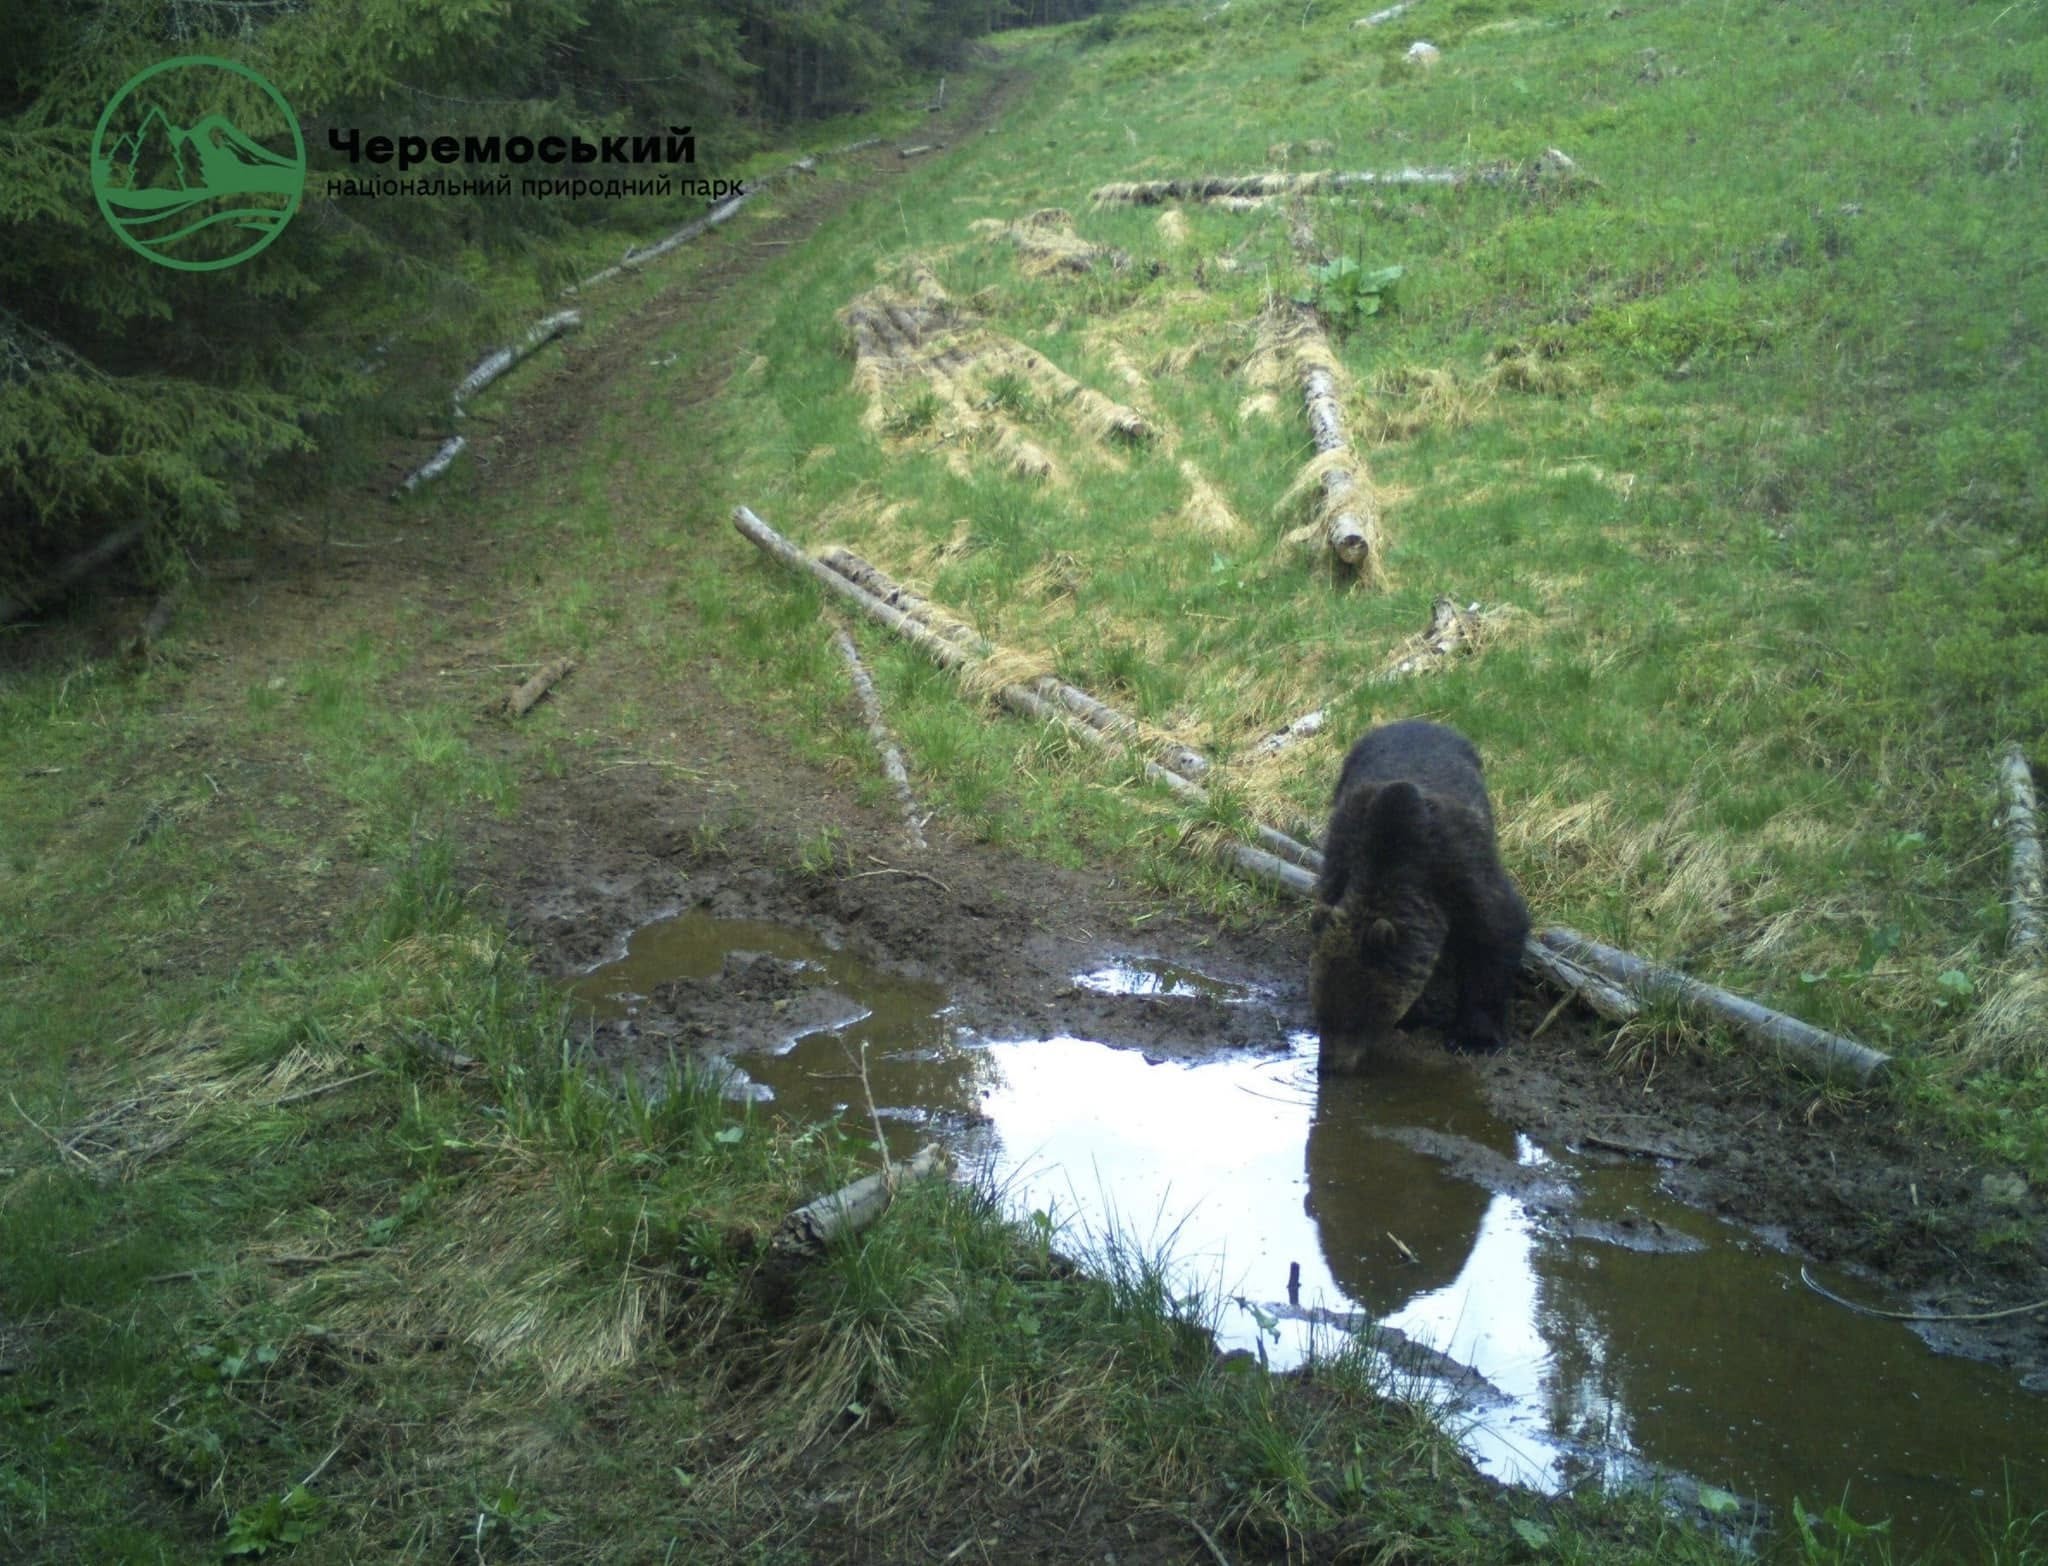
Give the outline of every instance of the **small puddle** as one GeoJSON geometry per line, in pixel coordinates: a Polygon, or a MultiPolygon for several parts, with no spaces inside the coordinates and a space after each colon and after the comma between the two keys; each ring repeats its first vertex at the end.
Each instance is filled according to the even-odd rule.
{"type": "Polygon", "coordinates": [[[1238,1003],[1254,997],[1250,988],[1224,981],[1183,966],[1152,959],[1137,958],[1118,960],[1074,978],[1075,987],[1108,996],[1157,996],[1179,998],[1204,998],[1238,1003]]]}
{"type": "MultiPolygon", "coordinates": [[[[1049,1212],[1084,1254],[1109,1233],[1152,1254],[1169,1248],[1180,1275],[1226,1300],[1216,1327],[1223,1348],[1258,1351],[1277,1370],[1330,1346],[1345,1327],[1377,1322],[1398,1383],[1453,1407],[1468,1452],[1496,1477],[1553,1489],[1592,1478],[1623,1484],[1683,1475],[1783,1508],[1796,1495],[1812,1509],[1842,1500],[1860,1521],[1890,1516],[1897,1543],[1925,1546],[2009,1486],[2017,1504],[2048,1492],[2048,1426],[2036,1401],[1991,1367],[1933,1355],[1902,1326],[1831,1307],[1800,1285],[1797,1261],[1660,1193],[1654,1170],[1573,1157],[1541,1146],[1486,1110],[1472,1074],[1455,1059],[1393,1077],[1318,1081],[1313,1037],[1296,1034],[1285,1053],[1162,1061],[1108,1039],[975,1037],[956,1019],[941,988],[879,973],[791,927],[691,913],[636,932],[625,955],[571,985],[595,1017],[632,1020],[644,1036],[724,1050],[774,1101],[762,1111],[800,1122],[863,1115],[859,1052],[894,1154],[939,1135],[964,1168],[991,1178],[1020,1210],[1049,1212]]],[[[1076,988],[1131,999],[1134,1025],[1163,996],[1256,1003],[1257,993],[1171,964],[1127,959],[1075,977],[1076,988]]]]}

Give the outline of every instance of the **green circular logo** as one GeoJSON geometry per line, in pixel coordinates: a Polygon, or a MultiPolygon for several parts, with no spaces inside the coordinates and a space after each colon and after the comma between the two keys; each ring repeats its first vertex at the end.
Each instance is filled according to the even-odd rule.
{"type": "Polygon", "coordinates": [[[217,270],[242,262],[271,244],[298,209],[304,185],[307,157],[298,121],[276,89],[260,75],[236,63],[208,55],[168,59],[137,74],[116,93],[99,120],[91,151],[92,184],[99,208],[121,241],[156,263],[187,271],[217,270]],[[268,149],[289,140],[290,157],[268,149]]]}

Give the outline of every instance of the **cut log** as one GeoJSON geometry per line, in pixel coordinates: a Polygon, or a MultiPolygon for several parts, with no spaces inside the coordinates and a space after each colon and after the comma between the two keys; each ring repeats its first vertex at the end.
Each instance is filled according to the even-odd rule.
{"type": "Polygon", "coordinates": [[[1511,619],[1515,612],[1503,606],[1482,607],[1476,603],[1462,608],[1451,597],[1439,595],[1434,601],[1430,620],[1424,631],[1396,646],[1377,669],[1366,678],[1366,684],[1392,684],[1412,675],[1438,672],[1461,653],[1475,649],[1485,635],[1511,619]]]}
{"type": "Polygon", "coordinates": [[[466,447],[466,438],[458,435],[447,440],[428,461],[407,477],[393,494],[393,499],[400,493],[412,492],[421,485],[442,475],[466,447]]]}
{"type": "Polygon", "coordinates": [[[1640,1015],[1641,1005],[1622,988],[1549,947],[1532,935],[1524,945],[1524,965],[1532,969],[1556,989],[1577,997],[1600,1016],[1617,1023],[1625,1023],[1640,1015]]]}
{"type": "MultiPolygon", "coordinates": [[[[956,643],[977,658],[988,658],[998,650],[963,622],[936,609],[928,600],[899,584],[864,559],[841,546],[829,546],[817,556],[822,563],[941,637],[956,643]]],[[[1193,782],[1209,772],[1211,764],[1202,754],[1171,741],[1147,735],[1140,723],[1079,689],[1048,675],[1033,681],[1032,688],[1043,697],[1062,706],[1099,731],[1131,744],[1144,744],[1154,749],[1164,766],[1193,782]]]]}
{"type": "MultiPolygon", "coordinates": [[[[1375,523],[1370,501],[1349,464],[1328,466],[1321,475],[1329,547],[1340,560],[1353,567],[1366,567],[1377,552],[1374,539],[1375,523]]],[[[1325,369],[1311,366],[1303,372],[1303,390],[1312,436],[1319,454],[1348,451],[1332,378],[1325,369]]]]}
{"type": "Polygon", "coordinates": [[[1855,1041],[1778,1013],[1740,996],[1592,940],[1568,929],[1553,928],[1542,931],[1538,939],[1552,950],[1643,998],[1671,1000],[1775,1048],[1823,1074],[1867,1083],[1887,1069],[1889,1056],[1855,1041]]]}
{"type": "MultiPolygon", "coordinates": [[[[1698,1008],[1744,1036],[1767,1043],[1830,1073],[1868,1082],[1889,1064],[1889,1055],[1776,1012],[1747,999],[1558,927],[1532,934],[1524,947],[1524,965],[1556,988],[1580,997],[1594,1012],[1618,1023],[1639,1017],[1644,999],[1671,996],[1698,1008]]],[[[1324,861],[1321,853],[1269,829],[1261,831],[1292,845],[1291,864],[1249,865],[1240,857],[1240,867],[1255,878],[1311,898],[1324,861]]]]}
{"type": "Polygon", "coordinates": [[[885,1213],[901,1186],[945,1172],[950,1165],[942,1148],[934,1142],[921,1150],[909,1161],[865,1177],[841,1189],[799,1207],[785,1217],[770,1243],[770,1255],[792,1261],[819,1257],[836,1238],[857,1233],[871,1226],[885,1213]]]}
{"type": "MultiPolygon", "coordinates": [[[[629,249],[619,263],[602,269],[563,290],[564,297],[572,295],[641,267],[670,253],[729,220],[752,198],[792,173],[810,173],[816,170],[816,156],[808,155],[794,161],[784,169],[753,179],[744,180],[740,191],[713,206],[708,213],[643,249],[629,249]]],[[[848,153],[873,144],[880,138],[870,138],[835,150],[848,153]]]]}
{"type": "Polygon", "coordinates": [[[1257,759],[1278,754],[1302,740],[1320,732],[1326,721],[1325,709],[1318,709],[1300,717],[1257,742],[1249,753],[1257,759]]]}
{"type": "Polygon", "coordinates": [[[561,335],[581,329],[582,317],[579,311],[565,310],[547,316],[530,327],[518,343],[499,349],[488,355],[457,385],[454,392],[455,414],[461,418],[464,402],[482,391],[539,348],[561,335]]]}
{"type": "Polygon", "coordinates": [[[938,1144],[929,1144],[906,1163],[896,1164],[791,1211],[778,1227],[751,1279],[751,1290],[770,1316],[782,1315],[791,1307],[802,1272],[825,1254],[833,1240],[852,1235],[872,1226],[886,1211],[903,1185],[943,1173],[948,1167],[946,1156],[938,1144]]]}
{"type": "Polygon", "coordinates": [[[670,253],[729,220],[754,196],[765,182],[749,182],[740,192],[713,206],[709,212],[644,249],[629,249],[620,262],[600,270],[564,290],[564,297],[573,295],[637,269],[670,253]]]}
{"type": "Polygon", "coordinates": [[[1512,169],[1488,168],[1403,168],[1398,170],[1339,173],[1324,171],[1299,174],[1272,173],[1113,183],[1092,190],[1090,199],[1099,204],[1155,205],[1168,201],[1262,200],[1277,196],[1327,194],[1362,186],[1457,186],[1469,182],[1496,183],[1512,178],[1512,169]]]}
{"type": "Polygon", "coordinates": [[[884,772],[896,793],[903,813],[907,838],[916,849],[928,847],[921,831],[914,798],[901,752],[892,739],[884,721],[878,695],[850,636],[842,627],[834,631],[833,642],[848,670],[861,704],[869,735],[878,752],[884,772]]]}
{"type": "Polygon", "coordinates": [[[576,667],[574,660],[564,657],[550,661],[506,698],[505,708],[512,717],[523,717],[564,677],[576,667]]]}
{"type": "MultiPolygon", "coordinates": [[[[1739,1032],[1829,1071],[1869,1081],[1890,1063],[1887,1055],[1689,977],[1558,927],[1534,936],[1525,949],[1525,963],[1550,982],[1581,996],[1599,1013],[1622,1022],[1640,1014],[1642,999],[1674,997],[1739,1032]]],[[[863,585],[799,549],[743,505],[732,513],[736,529],[763,551],[811,578],[901,635],[942,666],[957,673],[972,669],[981,661],[971,649],[934,631],[863,585]]],[[[1324,857],[1315,849],[1260,823],[1256,834],[1271,852],[1234,842],[1226,844],[1228,857],[1245,875],[1302,897],[1313,897],[1324,857]]],[[[1119,740],[1089,725],[1063,705],[1019,684],[1004,684],[994,697],[1019,713],[1062,726],[1077,737],[1104,749],[1119,748],[1119,740]]],[[[1209,803],[1205,789],[1147,759],[1144,774],[1200,806],[1209,803]]],[[[913,598],[870,567],[871,577],[898,594],[913,598]]]]}
{"type": "MultiPolygon", "coordinates": [[[[937,633],[857,583],[799,549],[743,505],[732,513],[736,529],[763,551],[812,578],[902,636],[942,666],[958,674],[974,668],[982,661],[966,647],[937,633]]],[[[1276,850],[1270,854],[1233,841],[1225,846],[1230,857],[1247,874],[1306,894],[1313,889],[1312,878],[1300,872],[1300,859],[1290,866],[1285,859],[1314,853],[1296,841],[1261,825],[1256,829],[1260,840],[1276,850]]],[[[1101,749],[1122,750],[1121,738],[1093,727],[1064,705],[1020,684],[1009,683],[997,686],[993,697],[1016,712],[1052,724],[1101,749]]],[[[1144,775],[1198,804],[1207,806],[1210,797],[1202,787],[1149,759],[1141,758],[1144,775]]]]}
{"type": "Polygon", "coordinates": [[[899,158],[908,159],[942,149],[942,144],[921,144],[899,149],[899,158]]]}
{"type": "Polygon", "coordinates": [[[1541,184],[1546,181],[1573,180],[1590,184],[1569,157],[1553,147],[1525,166],[1506,160],[1459,167],[1409,167],[1377,171],[1281,173],[1202,177],[1106,184],[1090,192],[1094,203],[1153,205],[1173,200],[1238,202],[1293,195],[1330,195],[1357,188],[1430,186],[1451,188],[1473,185],[1541,184]]]}
{"type": "MultiPolygon", "coordinates": [[[[465,416],[464,402],[482,391],[542,346],[560,336],[580,328],[583,320],[579,311],[565,310],[549,315],[529,328],[518,343],[491,352],[456,386],[452,399],[452,419],[459,420],[465,416]]],[[[427,462],[410,474],[390,496],[394,500],[443,474],[467,445],[464,436],[449,437],[427,462]]]]}
{"type": "Polygon", "coordinates": [[[2044,910],[2048,910],[2048,885],[2044,885],[2044,859],[2032,772],[2023,751],[2016,743],[2005,752],[2001,768],[2002,811],[1999,823],[2007,839],[2009,854],[2007,951],[2014,955],[2036,955],[2048,949],[2048,926],[2044,926],[2044,910]]]}

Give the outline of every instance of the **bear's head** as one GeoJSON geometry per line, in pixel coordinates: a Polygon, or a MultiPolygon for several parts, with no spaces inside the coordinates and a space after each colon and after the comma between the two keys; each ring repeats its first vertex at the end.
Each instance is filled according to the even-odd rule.
{"type": "Polygon", "coordinates": [[[1341,900],[1335,905],[1318,903],[1311,915],[1310,1000],[1321,1042],[1320,1065],[1325,1072],[1356,1071],[1389,1054],[1398,1027],[1425,990],[1442,954],[1449,922],[1430,888],[1439,867],[1433,864],[1430,803],[1411,782],[1364,785],[1347,797],[1333,822],[1327,851],[1345,855],[1347,873],[1341,900]]]}

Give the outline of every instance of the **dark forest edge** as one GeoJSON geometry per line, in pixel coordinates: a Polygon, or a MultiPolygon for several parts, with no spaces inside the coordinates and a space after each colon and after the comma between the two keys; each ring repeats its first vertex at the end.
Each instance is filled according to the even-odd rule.
{"type": "Polygon", "coordinates": [[[737,0],[522,1],[487,9],[451,0],[397,7],[355,0],[274,8],[75,2],[27,9],[10,24],[10,64],[0,82],[0,529],[0,601],[24,609],[62,588],[65,569],[113,541],[141,542],[154,573],[174,578],[209,539],[242,529],[262,493],[297,495],[361,471],[381,444],[445,421],[450,371],[599,264],[705,210],[697,188],[758,174],[793,156],[780,149],[852,139],[916,119],[936,79],[959,70],[986,34],[1094,13],[1092,0],[840,0],[796,10],[737,0]],[[302,125],[306,165],[303,201],[261,264],[197,272],[150,264],[124,246],[95,208],[87,129],[135,75],[168,58],[211,55],[251,67],[277,88],[302,125]],[[401,171],[409,182],[480,180],[490,195],[362,197],[347,190],[398,176],[409,154],[368,162],[365,151],[414,133],[455,156],[401,171]],[[459,149],[504,148],[515,138],[567,148],[686,151],[689,161],[470,163],[459,149]],[[528,177],[617,179],[613,193],[540,194],[528,177]]]}

